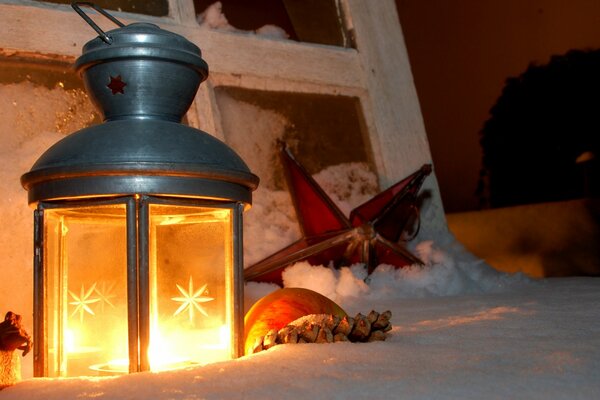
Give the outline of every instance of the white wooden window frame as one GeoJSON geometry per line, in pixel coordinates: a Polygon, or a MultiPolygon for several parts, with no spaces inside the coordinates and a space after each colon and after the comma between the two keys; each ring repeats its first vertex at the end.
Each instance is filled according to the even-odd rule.
{"type": "MultiPolygon", "coordinates": [[[[188,117],[190,124],[223,139],[220,114],[215,100],[214,88],[223,85],[249,89],[351,96],[359,98],[364,118],[376,169],[382,187],[387,187],[418,169],[421,165],[432,161],[425,130],[394,0],[340,0],[346,15],[348,28],[354,31],[357,49],[351,49],[329,46],[263,38],[253,35],[217,31],[198,27],[192,0],[169,0],[169,16],[155,17],[138,14],[109,11],[126,24],[134,22],[150,22],[182,35],[199,46],[210,68],[210,77],[201,87],[188,117]]],[[[72,62],[80,55],[82,46],[96,34],[68,5],[35,2],[30,0],[0,0],[0,57],[20,56],[35,59],[52,59],[72,62]]],[[[432,197],[422,215],[428,237],[446,229],[446,223],[436,180],[433,176],[426,181],[426,188],[431,191],[432,197]]],[[[116,27],[102,16],[92,16],[103,29],[109,30],[116,27]]]]}

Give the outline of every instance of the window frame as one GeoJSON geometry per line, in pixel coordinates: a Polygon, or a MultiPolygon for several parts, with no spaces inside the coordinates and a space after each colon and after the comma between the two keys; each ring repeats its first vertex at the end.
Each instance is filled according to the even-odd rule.
{"type": "MultiPolygon", "coordinates": [[[[202,49],[203,57],[210,66],[210,78],[201,85],[193,105],[187,115],[190,125],[208,132],[224,140],[220,114],[216,102],[214,88],[221,86],[232,86],[247,89],[351,96],[359,99],[373,161],[382,188],[388,187],[418,169],[423,164],[432,162],[420,108],[394,0],[338,0],[344,11],[346,28],[354,34],[357,49],[270,39],[248,34],[225,32],[203,28],[198,25],[192,0],[169,0],[169,16],[159,17],[114,11],[109,12],[125,24],[136,22],[149,22],[184,36],[202,49]]],[[[80,55],[82,46],[96,34],[68,5],[36,2],[29,0],[0,0],[0,26],[4,28],[0,40],[0,57],[20,57],[32,60],[49,60],[71,63],[80,55]]],[[[446,229],[446,224],[436,179],[433,173],[424,186],[432,193],[429,221],[434,222],[435,230],[446,229]]],[[[115,26],[105,18],[91,15],[101,28],[108,31],[115,26]]]]}

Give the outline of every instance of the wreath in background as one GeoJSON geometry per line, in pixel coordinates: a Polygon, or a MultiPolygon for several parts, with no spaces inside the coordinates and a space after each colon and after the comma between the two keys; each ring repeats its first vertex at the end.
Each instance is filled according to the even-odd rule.
{"type": "Polygon", "coordinates": [[[482,130],[480,142],[483,152],[483,160],[478,192],[482,206],[498,207],[578,198],[598,194],[600,118],[600,50],[573,50],[562,56],[553,56],[548,64],[542,66],[532,65],[519,77],[508,79],[500,97],[490,111],[491,117],[486,121],[482,130]]]}

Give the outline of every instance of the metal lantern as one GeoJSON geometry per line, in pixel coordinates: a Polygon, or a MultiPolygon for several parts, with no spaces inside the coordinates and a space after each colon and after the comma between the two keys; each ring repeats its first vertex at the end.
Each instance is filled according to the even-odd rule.
{"type": "Polygon", "coordinates": [[[104,33],[74,4],[74,8],[101,35],[84,45],[82,56],[75,62],[90,96],[103,114],[105,122],[70,134],[47,150],[21,179],[34,210],[34,375],[39,376],[99,375],[165,369],[227,359],[243,354],[242,212],[251,202],[251,194],[259,180],[231,148],[208,134],[180,123],[202,81],[206,79],[209,71],[198,47],[183,37],[147,23],[122,24],[100,8],[94,7],[121,27],[104,33]]]}

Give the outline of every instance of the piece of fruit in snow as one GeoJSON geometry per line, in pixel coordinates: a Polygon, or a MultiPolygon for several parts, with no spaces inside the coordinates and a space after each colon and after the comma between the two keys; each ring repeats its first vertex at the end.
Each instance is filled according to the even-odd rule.
{"type": "Polygon", "coordinates": [[[245,319],[245,327],[244,344],[245,354],[251,354],[256,340],[265,336],[269,330],[274,329],[279,330],[291,322],[306,315],[315,314],[329,314],[336,315],[342,318],[348,314],[338,305],[328,298],[312,290],[301,288],[284,288],[275,291],[257,301],[246,314],[245,319]]]}

